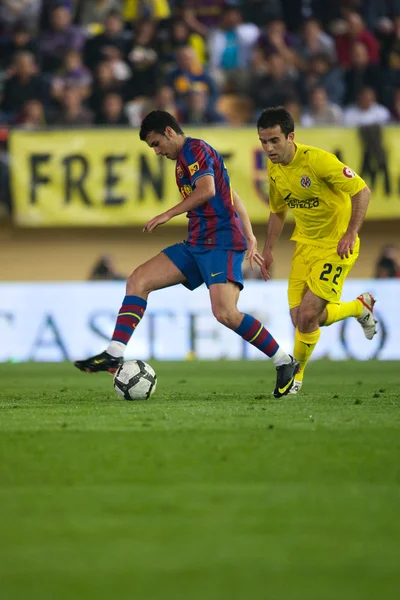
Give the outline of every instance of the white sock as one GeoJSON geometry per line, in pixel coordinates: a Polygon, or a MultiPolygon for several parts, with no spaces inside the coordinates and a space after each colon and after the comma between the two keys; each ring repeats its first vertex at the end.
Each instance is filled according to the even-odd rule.
{"type": "Polygon", "coordinates": [[[106,350],[107,353],[116,358],[123,357],[126,349],[126,345],[120,342],[115,341],[111,341],[109,345],[106,350]]]}
{"type": "Polygon", "coordinates": [[[279,347],[277,351],[271,358],[277,367],[285,364],[289,364],[292,360],[291,356],[279,347]]]}

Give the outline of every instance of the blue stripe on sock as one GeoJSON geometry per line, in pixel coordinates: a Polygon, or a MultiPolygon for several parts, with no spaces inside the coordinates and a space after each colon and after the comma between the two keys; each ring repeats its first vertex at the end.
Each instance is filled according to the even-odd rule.
{"type": "Polygon", "coordinates": [[[133,329],[134,328],[127,325],[119,324],[117,324],[115,328],[115,331],[122,331],[129,334],[130,333],[132,333],[133,329]]]}
{"type": "Polygon", "coordinates": [[[132,305],[134,304],[143,307],[145,310],[147,306],[147,301],[137,296],[132,296],[128,295],[124,298],[122,306],[123,305],[127,304],[132,305]]]}
{"type": "Polygon", "coordinates": [[[251,315],[245,314],[243,319],[240,325],[239,326],[235,331],[237,334],[243,337],[249,330],[251,327],[255,319],[251,315]]]}

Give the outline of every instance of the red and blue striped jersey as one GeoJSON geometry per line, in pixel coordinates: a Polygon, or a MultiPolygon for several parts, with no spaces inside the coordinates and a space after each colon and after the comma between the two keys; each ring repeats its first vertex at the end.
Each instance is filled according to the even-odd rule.
{"type": "Polygon", "coordinates": [[[247,248],[241,220],[234,207],[230,179],[222,158],[218,152],[203,140],[188,137],[178,155],[176,165],[176,181],[183,200],[188,197],[196,187],[196,181],[204,175],[210,175],[214,176],[216,193],[213,198],[187,213],[187,217],[189,220],[187,244],[191,246],[243,251],[247,248]]]}

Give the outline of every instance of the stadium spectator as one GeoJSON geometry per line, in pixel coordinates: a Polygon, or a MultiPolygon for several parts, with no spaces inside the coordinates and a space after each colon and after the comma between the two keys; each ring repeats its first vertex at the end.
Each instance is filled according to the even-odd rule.
{"type": "Polygon", "coordinates": [[[106,255],[99,258],[99,259],[95,264],[89,276],[88,281],[97,281],[110,280],[119,281],[126,280],[125,276],[120,274],[116,271],[112,257],[108,255],[106,255]]]}
{"type": "Polygon", "coordinates": [[[116,55],[116,50],[118,51],[117,55],[124,60],[129,49],[129,36],[124,30],[124,24],[119,12],[115,10],[111,10],[104,21],[104,31],[87,40],[84,49],[85,64],[93,71],[101,61],[107,60],[116,55]]]}
{"type": "Polygon", "coordinates": [[[17,23],[11,34],[5,38],[4,44],[1,48],[0,59],[0,68],[7,69],[10,67],[15,56],[18,52],[27,51],[35,57],[35,61],[37,62],[38,54],[38,46],[36,38],[32,34],[26,25],[17,23]]]}
{"type": "Polygon", "coordinates": [[[156,22],[151,19],[144,19],[136,24],[136,30],[134,38],[133,45],[128,53],[128,60],[132,73],[132,79],[130,83],[130,90],[129,97],[132,98],[139,96],[152,96],[159,82],[160,76],[160,66],[158,58],[159,51],[156,36],[156,22]]]}
{"type": "Polygon", "coordinates": [[[293,119],[296,126],[300,126],[303,113],[302,105],[301,105],[300,101],[296,100],[287,100],[283,105],[284,108],[291,113],[293,119]]]}
{"type": "Polygon", "coordinates": [[[308,71],[300,79],[303,103],[306,104],[310,91],[316,87],[324,87],[328,95],[329,101],[341,106],[345,90],[342,71],[331,63],[329,57],[323,54],[318,54],[313,56],[310,62],[308,71]]]}
{"type": "Polygon", "coordinates": [[[298,49],[299,63],[302,68],[306,68],[309,61],[316,55],[322,54],[328,57],[331,63],[334,64],[336,60],[336,54],[335,43],[332,37],[323,31],[319,23],[316,19],[311,18],[306,21],[303,26],[298,49]]]}
{"type": "Polygon", "coordinates": [[[42,2],[41,0],[3,0],[0,4],[0,29],[4,32],[12,32],[16,25],[27,27],[32,31],[37,31],[39,20],[42,2]]]}
{"type": "Polygon", "coordinates": [[[178,67],[169,74],[167,84],[174,89],[176,101],[179,109],[185,110],[185,100],[190,92],[197,91],[208,93],[210,111],[214,108],[217,95],[217,88],[215,83],[211,77],[198,61],[196,54],[193,48],[189,46],[184,46],[177,51],[177,63],[178,67]]]}
{"type": "Polygon", "coordinates": [[[122,4],[122,0],[83,0],[85,1],[79,2],[76,20],[78,24],[90,30],[98,29],[105,22],[112,11],[119,15],[121,12],[122,4]]]}
{"type": "Polygon", "coordinates": [[[67,87],[79,87],[81,90],[84,97],[88,96],[90,92],[90,87],[93,79],[91,73],[85,66],[82,61],[82,54],[76,50],[73,49],[66,52],[63,62],[63,65],[52,81],[52,96],[57,99],[59,99],[67,87]]]}
{"type": "Polygon", "coordinates": [[[206,91],[192,91],[186,96],[182,113],[183,122],[193,125],[200,125],[214,123],[222,123],[226,121],[225,117],[217,112],[215,109],[210,108],[209,96],[206,91]]]}
{"type": "Polygon", "coordinates": [[[219,26],[211,30],[208,38],[209,64],[211,74],[223,92],[242,92],[247,88],[249,77],[249,70],[252,53],[259,37],[259,29],[254,23],[244,23],[239,9],[234,6],[228,6],[224,8],[219,26]]]}
{"type": "Polygon", "coordinates": [[[223,9],[226,4],[226,0],[203,0],[200,2],[197,0],[177,0],[175,3],[178,15],[182,17],[188,25],[190,29],[204,37],[207,37],[210,29],[215,27],[218,25],[223,9]]]}
{"type": "Polygon", "coordinates": [[[12,122],[21,111],[24,105],[28,100],[35,99],[47,102],[49,98],[49,92],[48,85],[38,73],[37,65],[32,54],[28,52],[19,52],[14,58],[10,71],[13,74],[5,82],[3,93],[3,100],[0,108],[6,113],[8,121],[12,122]]]}
{"type": "Polygon", "coordinates": [[[241,9],[244,22],[249,23],[254,23],[260,26],[262,26],[271,21],[275,20],[279,20],[283,18],[282,1],[280,0],[243,0],[238,3],[241,9]]]}
{"type": "Polygon", "coordinates": [[[25,129],[31,129],[42,128],[46,125],[46,121],[44,107],[42,103],[39,100],[33,99],[26,102],[23,107],[20,115],[17,119],[16,124],[21,127],[25,129]]]}
{"type": "Polygon", "coordinates": [[[350,106],[344,110],[344,125],[355,127],[367,125],[383,125],[388,123],[391,117],[390,112],[385,106],[377,103],[375,91],[371,88],[365,88],[360,91],[356,103],[350,106]]]}
{"type": "Polygon", "coordinates": [[[111,62],[108,60],[104,60],[97,65],[93,83],[91,90],[91,95],[89,99],[89,105],[92,111],[98,113],[101,108],[103,97],[108,93],[118,93],[124,96],[125,92],[125,86],[124,82],[117,80],[114,75],[111,62]]]}
{"type": "Polygon", "coordinates": [[[191,46],[195,50],[198,61],[203,65],[205,64],[207,59],[206,52],[206,45],[202,36],[195,32],[191,31],[187,23],[182,19],[173,19],[169,24],[169,26],[165,33],[165,37],[161,45],[161,58],[166,67],[166,68],[173,69],[176,65],[176,51],[183,46],[191,46]]]}
{"type": "Polygon", "coordinates": [[[84,107],[82,103],[82,92],[80,88],[75,87],[65,89],[61,99],[61,105],[59,109],[49,113],[49,124],[66,127],[83,126],[90,126],[93,122],[93,115],[90,110],[84,107]]]}
{"type": "Polygon", "coordinates": [[[152,18],[156,21],[167,19],[171,16],[171,10],[169,0],[124,0],[123,5],[123,17],[125,22],[130,22],[134,23],[142,19],[152,18]]]}
{"type": "Polygon", "coordinates": [[[345,33],[340,33],[335,36],[336,49],[339,63],[343,68],[350,68],[351,64],[351,53],[353,44],[357,41],[363,42],[367,48],[370,64],[375,65],[379,63],[379,45],[377,40],[373,33],[366,29],[364,22],[360,14],[353,12],[348,12],[345,17],[346,29],[345,33]]]}
{"type": "Polygon", "coordinates": [[[393,21],[393,27],[390,33],[382,39],[382,63],[384,75],[384,86],[383,99],[389,107],[393,101],[392,97],[396,88],[400,88],[400,16],[397,16],[393,21]]]}
{"type": "Polygon", "coordinates": [[[258,44],[264,51],[267,57],[272,54],[278,54],[288,66],[294,67],[297,63],[296,46],[298,42],[297,37],[288,32],[284,21],[280,19],[276,19],[269,22],[263,27],[259,37],[258,44]]]}
{"type": "Polygon", "coordinates": [[[302,119],[301,124],[306,127],[333,125],[341,125],[343,121],[343,116],[342,109],[337,105],[330,102],[325,88],[321,87],[316,87],[311,91],[309,102],[309,110],[304,115],[302,119]]]}
{"type": "Polygon", "coordinates": [[[124,111],[124,105],[122,97],[116,93],[109,93],[104,98],[102,104],[102,108],[99,114],[96,115],[95,124],[105,126],[118,126],[129,125],[129,120],[124,111]]]}
{"type": "Polygon", "coordinates": [[[45,72],[52,73],[61,66],[64,55],[67,50],[74,49],[82,52],[85,40],[85,37],[83,29],[72,24],[71,10],[67,6],[61,5],[52,9],[50,15],[50,29],[41,34],[39,45],[40,49],[42,70],[45,72]]]}
{"type": "Polygon", "coordinates": [[[147,102],[140,120],[146,115],[150,112],[154,110],[162,110],[170,113],[177,119],[181,120],[181,116],[175,101],[175,97],[174,90],[168,86],[164,85],[158,88],[154,96],[147,102]]]}
{"type": "Polygon", "coordinates": [[[377,261],[375,271],[375,278],[400,278],[400,263],[398,257],[398,248],[394,245],[388,245],[383,248],[381,253],[377,261]]]}
{"type": "Polygon", "coordinates": [[[297,79],[291,72],[289,67],[280,54],[270,54],[268,61],[268,73],[255,75],[252,82],[250,95],[254,100],[256,109],[260,109],[282,105],[291,100],[298,100],[299,98],[297,79]]]}
{"type": "Polygon", "coordinates": [[[344,104],[346,105],[354,103],[361,89],[365,87],[371,87],[378,94],[381,92],[382,80],[379,67],[369,63],[369,57],[367,48],[363,42],[354,42],[351,51],[351,60],[350,67],[346,72],[344,76],[345,88],[344,104]]]}
{"type": "Polygon", "coordinates": [[[391,106],[392,117],[393,121],[398,122],[400,122],[400,88],[396,88],[393,93],[392,101],[391,106]]]}

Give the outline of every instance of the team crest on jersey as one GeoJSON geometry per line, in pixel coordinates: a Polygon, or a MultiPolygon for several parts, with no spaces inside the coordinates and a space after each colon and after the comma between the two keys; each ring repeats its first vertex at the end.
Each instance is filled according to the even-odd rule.
{"type": "Polygon", "coordinates": [[[355,174],[353,170],[346,166],[345,166],[342,171],[344,176],[347,178],[354,178],[355,176],[355,174]]]}
{"type": "Polygon", "coordinates": [[[189,171],[191,176],[192,176],[197,172],[199,171],[199,163],[197,162],[194,163],[188,166],[189,171]]]}
{"type": "Polygon", "coordinates": [[[184,172],[183,174],[183,170],[181,166],[181,165],[178,164],[177,167],[177,174],[179,178],[183,178],[184,172]]]}
{"type": "Polygon", "coordinates": [[[303,175],[300,180],[300,183],[302,187],[306,189],[310,187],[312,182],[311,182],[310,178],[306,175],[303,175]]]}

